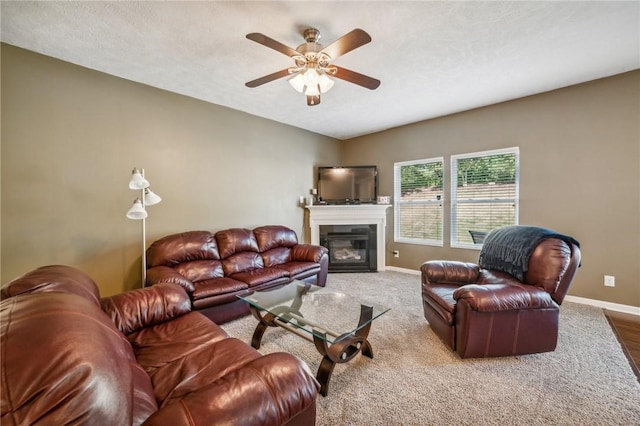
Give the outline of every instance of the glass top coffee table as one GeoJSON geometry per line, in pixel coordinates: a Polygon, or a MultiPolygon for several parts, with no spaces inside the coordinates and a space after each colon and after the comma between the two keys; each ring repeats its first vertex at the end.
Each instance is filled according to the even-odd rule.
{"type": "Polygon", "coordinates": [[[367,339],[372,321],[387,312],[389,308],[361,303],[348,295],[300,281],[293,281],[287,285],[273,290],[259,291],[237,297],[249,303],[252,314],[259,322],[254,332],[251,344],[254,348],[259,349],[264,332],[269,327],[280,327],[314,342],[316,348],[323,357],[316,376],[321,386],[320,395],[327,396],[328,386],[335,364],[348,362],[361,352],[369,358],[373,358],[373,351],[367,339]]]}

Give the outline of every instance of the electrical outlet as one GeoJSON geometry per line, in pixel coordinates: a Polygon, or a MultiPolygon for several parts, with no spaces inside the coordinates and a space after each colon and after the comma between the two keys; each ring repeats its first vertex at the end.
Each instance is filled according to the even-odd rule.
{"type": "Polygon", "coordinates": [[[615,287],[615,276],[605,275],[604,278],[604,286],[611,287],[615,287]]]}
{"type": "Polygon", "coordinates": [[[393,256],[396,258],[399,258],[400,256],[400,254],[398,250],[394,250],[393,252],[393,256]]]}
{"type": "Polygon", "coordinates": [[[301,204],[305,204],[305,198],[304,196],[300,196],[299,199],[299,203],[301,204]]]}

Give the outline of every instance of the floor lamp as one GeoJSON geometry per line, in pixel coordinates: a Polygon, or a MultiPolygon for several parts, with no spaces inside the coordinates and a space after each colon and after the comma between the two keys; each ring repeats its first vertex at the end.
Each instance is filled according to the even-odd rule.
{"type": "Polygon", "coordinates": [[[161,197],[150,190],[149,183],[144,176],[144,169],[139,169],[133,168],[132,175],[129,185],[130,190],[140,190],[140,196],[136,198],[132,206],[126,214],[127,218],[135,220],[141,220],[142,228],[142,271],[141,275],[143,288],[146,284],[146,219],[148,215],[145,207],[157,204],[161,201],[161,197]]]}

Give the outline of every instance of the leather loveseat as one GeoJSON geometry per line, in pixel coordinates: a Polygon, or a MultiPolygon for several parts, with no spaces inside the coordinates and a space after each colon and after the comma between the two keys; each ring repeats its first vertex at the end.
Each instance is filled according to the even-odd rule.
{"type": "Polygon", "coordinates": [[[47,266],[35,270],[3,286],[0,306],[2,359],[1,406],[0,422],[3,426],[41,424],[55,425],[74,424],[119,426],[130,425],[307,425],[315,423],[316,398],[319,386],[305,364],[290,354],[276,353],[263,356],[248,345],[227,335],[223,330],[200,313],[192,312],[189,297],[179,285],[162,284],[100,299],[96,284],[81,271],[67,266],[47,266]]]}
{"type": "Polygon", "coordinates": [[[478,264],[455,261],[428,261],[421,266],[422,280],[422,296],[424,315],[432,329],[444,342],[462,358],[493,357],[529,354],[553,351],[557,344],[559,321],[559,307],[580,264],[581,254],[578,242],[572,238],[544,228],[525,226],[513,226],[495,229],[485,238],[478,264]]]}
{"type": "Polygon", "coordinates": [[[182,286],[190,296],[194,310],[198,310],[215,322],[220,324],[250,313],[248,304],[236,297],[251,290],[261,290],[278,287],[293,280],[299,280],[321,286],[326,284],[328,268],[328,252],[325,247],[298,243],[296,232],[284,226],[272,225],[253,229],[233,228],[214,233],[207,231],[191,231],[170,235],[154,242],[147,250],[147,272],[146,285],[170,282],[182,286]]]}

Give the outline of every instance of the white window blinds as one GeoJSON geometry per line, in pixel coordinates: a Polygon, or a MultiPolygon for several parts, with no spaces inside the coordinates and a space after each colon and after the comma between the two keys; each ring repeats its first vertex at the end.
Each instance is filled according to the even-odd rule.
{"type": "MultiPolygon", "coordinates": [[[[452,182],[451,187],[451,245],[455,247],[474,244],[471,234],[475,232],[486,233],[497,227],[518,224],[519,152],[518,147],[507,149],[452,156],[451,161],[452,182]]],[[[476,239],[476,244],[480,244],[481,240],[476,239]]]]}
{"type": "Polygon", "coordinates": [[[397,163],[394,166],[394,200],[395,220],[394,233],[395,241],[419,244],[429,244],[443,246],[443,157],[431,159],[397,163]]]}

